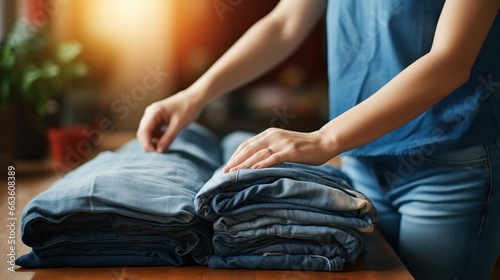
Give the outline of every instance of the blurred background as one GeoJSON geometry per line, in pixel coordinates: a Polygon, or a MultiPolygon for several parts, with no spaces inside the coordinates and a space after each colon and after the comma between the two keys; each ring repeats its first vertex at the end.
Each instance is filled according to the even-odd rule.
{"type": "MultiPolygon", "coordinates": [[[[0,33],[2,44],[0,67],[0,116],[2,129],[15,140],[4,140],[16,146],[16,158],[30,158],[22,153],[32,148],[38,158],[46,156],[47,130],[51,127],[82,125],[112,133],[127,131],[135,132],[145,108],[154,101],[162,99],[188,86],[207,69],[255,22],[267,13],[277,4],[278,0],[142,0],[0,0],[0,33]],[[34,132],[25,131],[28,126],[34,126],[34,132]],[[20,141],[24,139],[29,139],[29,147],[20,141]]],[[[266,75],[207,106],[199,120],[220,136],[237,129],[259,132],[270,126],[302,131],[314,131],[327,121],[328,111],[327,105],[326,56],[324,22],[320,22],[300,49],[284,62],[266,75]]]]}

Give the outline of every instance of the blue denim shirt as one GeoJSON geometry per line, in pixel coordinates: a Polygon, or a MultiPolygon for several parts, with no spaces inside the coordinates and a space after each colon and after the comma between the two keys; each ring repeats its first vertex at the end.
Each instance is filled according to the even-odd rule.
{"type": "MultiPolygon", "coordinates": [[[[437,23],[445,0],[349,0],[335,1],[329,0],[327,11],[328,67],[329,83],[330,115],[332,119],[369,97],[409,65],[430,51],[437,23]]],[[[406,154],[420,153],[424,150],[441,151],[500,141],[500,124],[495,119],[495,114],[500,114],[500,14],[496,18],[473,67],[469,81],[426,112],[402,127],[365,145],[347,152],[348,155],[367,156],[406,154]]]]}

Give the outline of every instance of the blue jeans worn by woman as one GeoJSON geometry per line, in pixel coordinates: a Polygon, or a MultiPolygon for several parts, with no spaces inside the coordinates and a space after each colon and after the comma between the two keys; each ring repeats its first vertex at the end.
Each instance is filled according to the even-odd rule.
{"type": "Polygon", "coordinates": [[[412,274],[418,279],[489,279],[492,268],[499,253],[500,243],[500,221],[498,217],[500,210],[500,145],[491,144],[475,146],[443,153],[424,152],[418,155],[362,157],[342,157],[343,170],[350,176],[356,189],[364,193],[373,201],[380,214],[379,228],[388,239],[412,274]]]}

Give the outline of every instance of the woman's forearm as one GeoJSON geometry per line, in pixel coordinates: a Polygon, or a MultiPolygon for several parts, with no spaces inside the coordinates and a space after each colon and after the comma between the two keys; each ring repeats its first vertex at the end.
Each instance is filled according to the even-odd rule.
{"type": "Polygon", "coordinates": [[[231,91],[254,79],[272,68],[293,52],[307,36],[325,10],[326,1],[322,0],[308,1],[282,0],[274,10],[251,27],[219,60],[190,87],[198,96],[203,104],[220,95],[231,91]]]}
{"type": "Polygon", "coordinates": [[[325,140],[324,144],[330,147],[332,156],[365,144],[407,123],[428,109],[448,95],[468,80],[470,71],[500,6],[500,0],[486,0],[475,2],[464,0],[446,1],[437,27],[431,51],[416,61],[369,98],[342,114],[325,125],[320,131],[325,140]]]}
{"type": "MultiPolygon", "coordinates": [[[[446,1],[438,22],[432,47],[429,53],[421,57],[396,76],[383,87],[367,99],[329,122],[319,130],[308,133],[297,132],[274,128],[269,129],[255,136],[241,144],[225,166],[224,171],[228,172],[246,168],[266,168],[286,161],[310,164],[322,164],[340,153],[365,144],[407,123],[444,98],[469,79],[470,71],[500,7],[500,0],[455,0],[446,1]]],[[[336,94],[350,94],[347,92],[337,92],[336,94]]]]}
{"type": "Polygon", "coordinates": [[[467,81],[468,73],[464,68],[450,64],[446,53],[429,53],[411,65],[369,98],[329,122],[320,130],[325,136],[325,140],[329,141],[328,146],[332,148],[332,156],[365,144],[407,123],[431,107],[457,88],[467,81]]]}

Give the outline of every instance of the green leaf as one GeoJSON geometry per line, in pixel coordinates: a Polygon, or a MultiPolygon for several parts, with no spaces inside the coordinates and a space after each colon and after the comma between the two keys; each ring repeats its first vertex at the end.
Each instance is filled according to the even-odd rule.
{"type": "Polygon", "coordinates": [[[56,95],[61,94],[62,90],[71,84],[73,78],[81,78],[88,75],[89,69],[85,63],[76,60],[83,50],[83,45],[77,41],[67,41],[53,46],[51,39],[50,29],[46,27],[34,28],[26,18],[17,21],[7,35],[0,40],[0,104],[16,100],[30,105],[42,115],[46,109],[46,103],[56,95]]]}
{"type": "Polygon", "coordinates": [[[46,80],[57,77],[60,72],[60,67],[51,61],[47,61],[42,67],[38,67],[34,65],[29,65],[24,74],[22,80],[21,89],[23,93],[27,98],[32,87],[35,82],[42,79],[46,80]]]}
{"type": "Polygon", "coordinates": [[[53,78],[59,75],[60,71],[60,67],[56,64],[53,62],[49,60],[50,61],[46,61],[45,63],[40,69],[42,73],[42,78],[47,79],[53,78]]]}
{"type": "Polygon", "coordinates": [[[21,89],[23,95],[29,98],[28,94],[34,82],[39,79],[42,75],[42,70],[33,65],[30,65],[25,71],[22,76],[21,89]]]}
{"type": "Polygon", "coordinates": [[[83,50],[83,46],[80,42],[76,41],[69,41],[61,43],[58,47],[56,54],[57,60],[63,63],[68,63],[72,61],[81,54],[83,50]]]}
{"type": "Polygon", "coordinates": [[[87,76],[89,72],[89,68],[86,63],[79,62],[77,63],[73,63],[64,68],[63,71],[62,75],[67,78],[81,78],[87,76]]]}
{"type": "Polygon", "coordinates": [[[15,53],[14,52],[11,48],[7,47],[2,47],[0,55],[0,68],[3,69],[9,69],[13,67],[15,63],[16,59],[15,53]]]}

